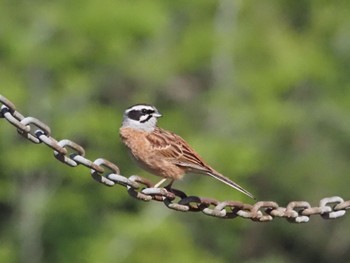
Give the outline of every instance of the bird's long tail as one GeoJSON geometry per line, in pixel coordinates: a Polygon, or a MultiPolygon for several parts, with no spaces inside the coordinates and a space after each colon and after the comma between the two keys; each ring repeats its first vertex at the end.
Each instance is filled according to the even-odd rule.
{"type": "Polygon", "coordinates": [[[234,182],[232,181],[228,178],[215,171],[216,172],[212,171],[214,172],[208,172],[207,174],[220,181],[228,185],[244,194],[252,198],[253,199],[255,199],[253,195],[249,192],[234,182]]]}

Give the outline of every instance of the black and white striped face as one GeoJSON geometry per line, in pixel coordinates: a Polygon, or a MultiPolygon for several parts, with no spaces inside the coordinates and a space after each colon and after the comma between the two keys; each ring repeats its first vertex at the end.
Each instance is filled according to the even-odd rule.
{"type": "Polygon", "coordinates": [[[146,131],[151,132],[149,131],[153,131],[156,126],[157,120],[157,118],[161,117],[161,115],[157,109],[154,106],[145,104],[138,104],[128,108],[124,113],[123,127],[128,127],[146,131]]]}

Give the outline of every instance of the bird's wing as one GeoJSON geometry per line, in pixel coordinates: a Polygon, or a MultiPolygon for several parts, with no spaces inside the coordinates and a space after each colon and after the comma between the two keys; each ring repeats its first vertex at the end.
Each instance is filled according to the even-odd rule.
{"type": "Polygon", "coordinates": [[[156,130],[148,135],[147,134],[147,139],[151,144],[155,151],[158,151],[163,157],[168,158],[175,164],[182,167],[188,168],[188,169],[198,173],[207,173],[212,171],[212,168],[208,166],[196,152],[188,145],[186,141],[179,136],[169,131],[160,128],[156,128],[156,130]]]}

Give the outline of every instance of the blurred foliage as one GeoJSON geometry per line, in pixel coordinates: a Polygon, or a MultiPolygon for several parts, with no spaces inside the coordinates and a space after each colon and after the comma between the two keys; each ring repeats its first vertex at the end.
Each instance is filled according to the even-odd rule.
{"type": "MultiPolygon", "coordinates": [[[[159,125],[183,135],[210,164],[252,192],[261,200],[272,200],[284,205],[291,200],[306,200],[315,205],[322,197],[338,195],[348,199],[350,143],[350,2],[273,0],[265,1],[158,1],[93,1],[2,0],[0,4],[0,93],[14,102],[23,114],[36,117],[50,125],[55,139],[69,138],[83,145],[89,158],[104,157],[118,164],[124,175],[138,174],[157,180],[139,169],[130,161],[117,136],[123,110],[136,102],[146,102],[157,105],[163,116],[159,125]]],[[[350,223],[348,217],[328,222],[314,216],[308,224],[294,225],[279,219],[265,225],[239,219],[226,221],[190,213],[183,214],[168,210],[159,203],[143,203],[130,198],[123,187],[106,188],[95,183],[83,167],[72,169],[56,162],[47,149],[33,145],[21,139],[11,127],[2,121],[0,132],[0,262],[188,262],[349,262],[350,223]]],[[[244,196],[209,178],[189,176],[174,186],[195,195],[249,202],[244,196]]]]}

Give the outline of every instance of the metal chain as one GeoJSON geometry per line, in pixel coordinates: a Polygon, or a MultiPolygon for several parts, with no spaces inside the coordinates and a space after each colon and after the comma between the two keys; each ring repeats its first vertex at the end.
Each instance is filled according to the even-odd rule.
{"type": "Polygon", "coordinates": [[[225,219],[240,217],[246,219],[250,219],[256,222],[263,222],[272,221],[275,217],[284,218],[293,223],[308,223],[311,215],[320,215],[325,219],[334,219],[344,216],[347,210],[350,209],[350,200],[344,201],[343,198],[337,196],[324,198],[319,202],[319,206],[312,207],[307,201],[293,201],[288,203],[286,207],[280,207],[276,202],[270,201],[259,201],[254,204],[247,204],[237,201],[219,201],[214,199],[195,196],[189,196],[181,190],[176,189],[154,188],[154,184],[149,180],[139,176],[133,175],[128,178],[120,174],[119,166],[103,158],[99,158],[93,161],[85,157],[85,151],[83,147],[73,141],[66,139],[58,141],[51,136],[51,131],[50,127],[38,119],[33,117],[25,117],[17,111],[14,104],[4,96],[0,95],[0,103],[2,104],[0,114],[0,118],[6,119],[10,123],[17,128],[18,133],[30,141],[36,144],[43,143],[54,150],[54,155],[56,159],[71,167],[82,165],[88,168],[93,179],[107,186],[121,185],[125,187],[130,196],[143,201],[149,201],[153,200],[162,202],[169,208],[177,211],[188,212],[192,211],[194,212],[201,211],[203,214],[225,219]]]}

